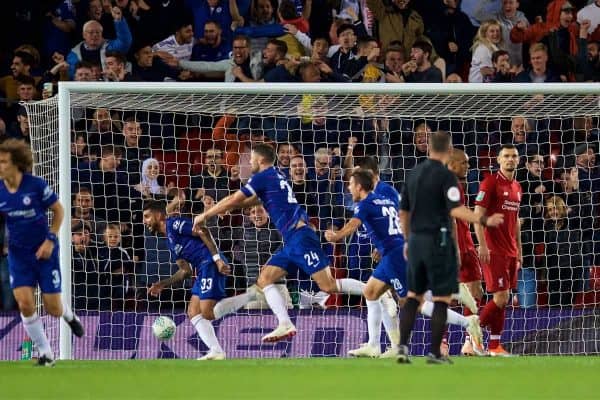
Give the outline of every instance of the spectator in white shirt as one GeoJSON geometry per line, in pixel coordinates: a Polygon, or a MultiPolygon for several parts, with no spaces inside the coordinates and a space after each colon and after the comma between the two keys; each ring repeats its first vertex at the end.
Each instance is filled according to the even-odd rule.
{"type": "Polygon", "coordinates": [[[479,83],[490,80],[494,73],[492,58],[493,53],[501,48],[502,44],[502,29],[497,20],[490,20],[481,24],[472,47],[472,53],[473,51],[471,66],[469,73],[469,82],[479,83]]]}
{"type": "Polygon", "coordinates": [[[151,49],[155,52],[163,52],[169,54],[179,61],[180,60],[190,60],[194,43],[194,34],[192,24],[188,20],[180,23],[176,26],[176,30],[174,34],[155,44],[151,49]]]}
{"type": "Polygon", "coordinates": [[[577,14],[577,22],[581,24],[585,20],[590,20],[591,23],[588,29],[588,35],[592,35],[590,39],[596,41],[600,40],[600,0],[595,0],[585,7],[582,8],[577,14]]]}

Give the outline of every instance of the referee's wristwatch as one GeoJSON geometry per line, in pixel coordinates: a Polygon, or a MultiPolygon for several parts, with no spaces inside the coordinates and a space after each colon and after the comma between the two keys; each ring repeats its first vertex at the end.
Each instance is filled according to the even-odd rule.
{"type": "Polygon", "coordinates": [[[56,242],[57,240],[57,235],[51,232],[50,232],[46,235],[46,239],[49,240],[56,242]]]}

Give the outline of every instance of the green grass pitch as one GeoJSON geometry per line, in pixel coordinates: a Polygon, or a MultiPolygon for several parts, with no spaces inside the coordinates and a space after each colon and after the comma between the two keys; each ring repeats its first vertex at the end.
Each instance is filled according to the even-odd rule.
{"type": "Polygon", "coordinates": [[[4,400],[15,399],[186,399],[190,400],[255,399],[407,399],[479,399],[483,400],[498,399],[600,399],[600,357],[567,357],[466,358],[454,357],[455,365],[425,365],[425,358],[415,357],[411,365],[399,365],[393,360],[323,358],[301,359],[265,359],[206,362],[191,360],[70,361],[59,361],[54,368],[34,368],[31,362],[0,362],[0,398],[4,400]]]}

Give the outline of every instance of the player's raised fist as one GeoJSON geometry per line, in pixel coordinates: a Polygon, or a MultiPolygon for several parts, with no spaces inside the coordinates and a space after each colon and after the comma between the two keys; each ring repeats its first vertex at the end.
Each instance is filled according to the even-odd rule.
{"type": "Polygon", "coordinates": [[[327,230],[324,235],[327,241],[333,243],[337,242],[338,238],[336,232],[332,230],[327,230]]]}
{"type": "Polygon", "coordinates": [[[147,289],[148,294],[149,294],[152,296],[156,297],[161,293],[164,288],[165,287],[161,285],[160,282],[157,282],[153,284],[147,289]]]}

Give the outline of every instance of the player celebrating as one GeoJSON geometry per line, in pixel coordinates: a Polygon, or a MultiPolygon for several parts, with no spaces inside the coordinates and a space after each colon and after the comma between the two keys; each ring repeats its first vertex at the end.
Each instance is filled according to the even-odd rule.
{"type": "MultiPolygon", "coordinates": [[[[366,301],[368,313],[367,317],[369,340],[367,344],[356,350],[352,350],[350,354],[355,356],[378,357],[380,353],[380,345],[379,341],[382,321],[382,309],[379,298],[392,287],[401,299],[406,296],[406,264],[402,255],[404,242],[400,229],[397,210],[397,202],[374,193],[374,175],[368,170],[357,169],[350,175],[349,189],[355,204],[354,215],[347,224],[338,231],[329,230],[325,232],[325,236],[328,241],[335,243],[352,234],[364,224],[368,235],[376,247],[381,257],[377,267],[369,279],[363,291],[366,301]]],[[[397,346],[399,342],[394,342],[391,346],[397,346]]]]}
{"type": "Polygon", "coordinates": [[[45,309],[51,316],[63,318],[76,336],[83,337],[84,329],[79,320],[71,310],[68,304],[63,304],[61,298],[61,276],[59,262],[59,249],[57,235],[63,221],[64,213],[63,207],[51,187],[42,179],[30,174],[33,162],[32,153],[25,142],[14,139],[6,139],[0,146],[0,211],[6,215],[8,234],[8,263],[11,287],[19,308],[25,330],[39,350],[38,366],[51,366],[55,364],[53,352],[46,336],[42,322],[35,309],[34,289],[39,284],[45,309]],[[52,225],[48,227],[46,210],[51,210],[53,214],[52,225]]]}
{"type": "Polygon", "coordinates": [[[236,311],[257,297],[255,287],[250,287],[246,293],[225,299],[225,281],[230,269],[224,259],[219,253],[211,234],[206,227],[200,227],[192,232],[192,220],[178,215],[178,210],[180,203],[179,198],[175,198],[166,208],[163,202],[151,201],[144,205],[143,218],[144,223],[151,232],[167,236],[172,257],[180,269],[169,278],[162,280],[151,285],[147,292],[154,296],[158,296],[163,289],[184,280],[192,275],[192,267],[196,269],[197,273],[187,314],[199,336],[209,349],[208,353],[198,360],[224,360],[226,355],[219,343],[212,325],[211,321],[236,311]]]}
{"type": "Polygon", "coordinates": [[[475,230],[479,244],[479,256],[482,263],[487,292],[493,293],[493,299],[485,305],[481,313],[481,325],[490,329],[490,340],[488,346],[490,356],[511,356],[500,344],[500,339],[504,326],[505,308],[510,298],[510,290],[516,288],[517,280],[517,271],[522,261],[522,255],[519,214],[522,191],[520,184],[514,179],[515,171],[519,162],[519,153],[513,144],[506,144],[501,147],[497,160],[500,166],[500,171],[487,177],[481,182],[478,194],[476,198],[476,212],[482,215],[500,213],[504,215],[504,225],[495,228],[476,226],[475,230]]]}
{"type": "MultiPolygon", "coordinates": [[[[477,313],[478,304],[482,297],[483,293],[481,283],[481,268],[476,250],[473,241],[469,225],[466,221],[459,219],[455,219],[456,227],[456,238],[459,251],[460,268],[459,273],[460,290],[464,293],[468,301],[463,300],[466,306],[464,309],[464,315],[469,316],[473,313],[477,313]]],[[[469,166],[469,159],[465,152],[459,149],[453,149],[447,164],[448,169],[455,174],[459,182],[458,186],[461,198],[460,199],[461,203],[467,206],[463,184],[465,182],[469,166]]],[[[484,354],[483,345],[478,337],[467,334],[465,338],[465,342],[461,350],[462,355],[479,355],[484,354]]]]}
{"type": "Polygon", "coordinates": [[[270,259],[261,271],[257,284],[262,289],[268,304],[278,319],[278,327],[261,339],[267,342],[274,342],[296,335],[296,329],[289,317],[284,298],[274,284],[288,273],[300,268],[310,276],[322,290],[328,293],[339,292],[361,296],[364,283],[353,279],[334,279],[329,266],[329,260],[321,248],[319,239],[313,229],[309,226],[307,213],[298,203],[290,186],[285,177],[274,167],[275,153],[272,147],[266,144],[256,144],[251,153],[251,166],[253,175],[244,187],[232,195],[220,201],[207,211],[194,218],[194,229],[200,228],[206,219],[239,208],[251,207],[262,202],[283,238],[284,244],[270,259]]]}

